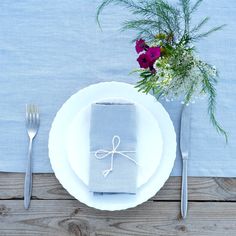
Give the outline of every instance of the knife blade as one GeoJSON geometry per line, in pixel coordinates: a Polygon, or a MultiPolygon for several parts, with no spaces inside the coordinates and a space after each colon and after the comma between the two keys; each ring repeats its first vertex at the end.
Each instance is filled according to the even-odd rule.
{"type": "Polygon", "coordinates": [[[182,180],[181,199],[181,214],[183,219],[186,218],[187,214],[188,206],[188,193],[187,178],[188,174],[187,171],[187,167],[189,155],[189,151],[190,133],[190,120],[191,106],[188,106],[184,105],[182,111],[181,118],[180,137],[180,148],[182,159],[182,180]]]}

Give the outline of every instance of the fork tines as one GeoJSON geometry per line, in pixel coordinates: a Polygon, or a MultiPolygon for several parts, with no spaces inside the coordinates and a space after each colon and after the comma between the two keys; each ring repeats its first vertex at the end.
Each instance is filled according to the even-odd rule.
{"type": "Polygon", "coordinates": [[[26,121],[28,125],[38,124],[39,122],[39,111],[37,106],[33,104],[27,104],[26,107],[26,121]]]}

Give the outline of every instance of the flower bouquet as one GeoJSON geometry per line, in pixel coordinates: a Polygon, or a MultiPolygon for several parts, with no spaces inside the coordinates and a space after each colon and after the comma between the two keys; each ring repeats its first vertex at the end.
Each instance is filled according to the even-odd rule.
{"type": "Polygon", "coordinates": [[[227,134],[217,121],[215,116],[216,106],[216,85],[218,77],[218,73],[215,67],[201,60],[198,56],[193,43],[223,28],[224,25],[214,27],[202,33],[202,29],[209,20],[207,16],[196,25],[191,25],[192,14],[198,9],[203,0],[198,0],[194,3],[190,0],[178,0],[178,4],[171,4],[165,0],[104,0],[98,9],[97,16],[98,24],[99,22],[99,16],[103,9],[110,4],[116,4],[128,8],[132,14],[134,18],[124,22],[123,30],[137,30],[137,37],[133,40],[136,44],[135,48],[138,55],[137,61],[141,67],[133,71],[139,73],[140,78],[136,86],[138,90],[147,93],[151,91],[159,98],[164,98],[167,100],[172,100],[181,98],[183,104],[187,105],[191,102],[195,102],[196,99],[203,96],[208,96],[208,112],[212,123],[218,132],[224,135],[227,142],[227,134]]]}

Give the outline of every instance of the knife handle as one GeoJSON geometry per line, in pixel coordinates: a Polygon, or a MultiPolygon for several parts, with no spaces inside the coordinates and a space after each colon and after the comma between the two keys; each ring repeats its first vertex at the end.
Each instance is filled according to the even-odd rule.
{"type": "Polygon", "coordinates": [[[181,214],[183,219],[185,219],[187,215],[188,205],[188,193],[187,176],[187,159],[183,159],[182,176],[182,182],[181,199],[181,214]]]}

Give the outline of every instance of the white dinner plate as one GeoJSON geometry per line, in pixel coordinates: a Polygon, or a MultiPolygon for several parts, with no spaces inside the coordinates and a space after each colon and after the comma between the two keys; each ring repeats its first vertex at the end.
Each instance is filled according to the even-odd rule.
{"type": "Polygon", "coordinates": [[[146,201],[153,196],[163,185],[168,178],[173,167],[176,155],[176,137],[173,125],[168,114],[163,107],[153,96],[140,93],[135,89],[133,85],[119,82],[104,82],[89,86],[79,91],[66,101],[58,112],[52,124],[49,136],[49,156],[51,164],[56,176],[60,182],[68,192],[80,201],[92,207],[103,210],[121,210],[136,206],[146,201]],[[160,163],[152,176],[147,183],[142,185],[137,191],[137,194],[133,195],[130,194],[96,195],[88,191],[87,185],[83,182],[71,167],[68,158],[67,142],[66,140],[68,129],[68,124],[70,124],[80,109],[85,108],[88,104],[101,99],[101,93],[104,99],[114,97],[123,98],[143,106],[154,116],[158,123],[160,128],[163,141],[163,149],[160,163]]]}
{"type": "MultiPolygon", "coordinates": [[[[140,187],[147,182],[150,178],[155,172],[160,162],[162,155],[162,149],[163,143],[159,126],[157,121],[153,115],[144,107],[141,105],[136,103],[137,123],[137,160],[138,164],[137,187],[140,187]]],[[[65,136],[67,145],[66,144],[67,149],[68,157],[71,167],[74,171],[85,184],[88,185],[89,179],[89,161],[90,157],[89,144],[90,116],[91,102],[86,107],[82,108],[78,107],[79,111],[75,116],[70,124],[68,124],[68,132],[65,136]]],[[[131,102],[123,99],[111,98],[103,100],[104,95],[102,94],[100,99],[95,102],[131,102]]]]}

